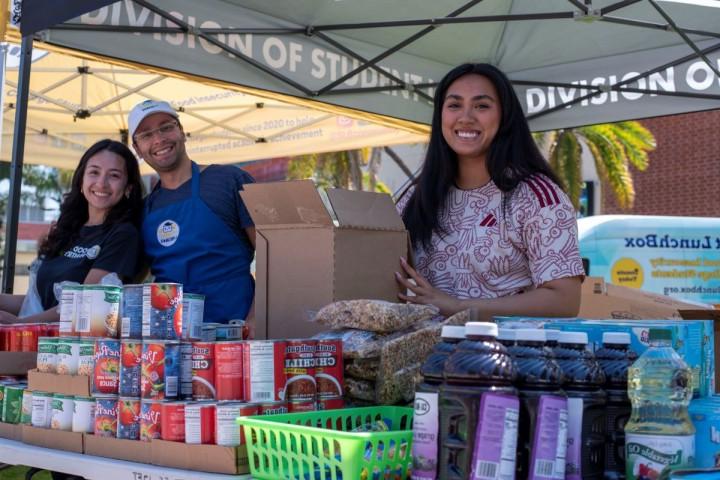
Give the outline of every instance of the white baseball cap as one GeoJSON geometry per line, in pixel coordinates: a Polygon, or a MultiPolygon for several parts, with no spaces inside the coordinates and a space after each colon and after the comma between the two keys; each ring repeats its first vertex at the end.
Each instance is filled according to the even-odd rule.
{"type": "Polygon", "coordinates": [[[168,102],[151,100],[145,100],[134,107],[130,112],[128,118],[128,122],[130,138],[133,138],[136,130],[142,121],[149,116],[158,113],[165,113],[172,116],[177,119],[179,117],[176,111],[168,102]]]}

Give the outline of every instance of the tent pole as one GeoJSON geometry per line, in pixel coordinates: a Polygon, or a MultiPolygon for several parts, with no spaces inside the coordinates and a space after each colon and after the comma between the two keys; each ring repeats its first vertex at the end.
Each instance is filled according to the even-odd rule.
{"type": "Polygon", "coordinates": [[[16,107],[15,123],[13,139],[12,159],[10,169],[10,183],[8,199],[4,259],[4,266],[2,274],[2,292],[11,294],[13,291],[19,215],[21,189],[22,185],[22,170],[24,159],[24,152],[30,72],[32,61],[33,38],[31,34],[22,37],[16,107]]]}

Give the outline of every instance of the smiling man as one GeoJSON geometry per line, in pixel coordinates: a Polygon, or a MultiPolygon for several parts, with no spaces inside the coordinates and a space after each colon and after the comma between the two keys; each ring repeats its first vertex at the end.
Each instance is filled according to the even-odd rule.
{"type": "Polygon", "coordinates": [[[234,166],[222,165],[199,166],[189,158],[185,146],[186,136],[177,113],[168,102],[148,100],[135,106],[129,114],[129,131],[135,151],[159,174],[160,182],[145,199],[142,233],[145,252],[150,262],[151,271],[157,282],[177,282],[183,284],[185,292],[205,295],[204,322],[226,323],[232,319],[246,319],[251,310],[254,293],[254,283],[250,270],[255,244],[255,228],[239,193],[244,184],[255,182],[249,174],[234,166]]]}

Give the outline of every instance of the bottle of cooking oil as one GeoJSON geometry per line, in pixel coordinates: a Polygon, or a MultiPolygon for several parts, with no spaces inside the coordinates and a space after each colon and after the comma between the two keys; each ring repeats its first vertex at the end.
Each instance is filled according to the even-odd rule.
{"type": "Polygon", "coordinates": [[[631,480],[640,480],[664,477],[672,470],[694,466],[695,444],[695,430],[688,413],[688,406],[692,397],[692,371],[671,346],[671,329],[651,329],[649,333],[650,346],[628,370],[628,392],[632,405],[631,417],[625,427],[626,455],[626,479],[631,480]]]}

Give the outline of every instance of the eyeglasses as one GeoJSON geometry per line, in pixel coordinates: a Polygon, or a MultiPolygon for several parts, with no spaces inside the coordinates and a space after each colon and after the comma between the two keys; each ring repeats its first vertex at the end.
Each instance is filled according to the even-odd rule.
{"type": "Polygon", "coordinates": [[[162,137],[167,136],[174,132],[179,125],[179,123],[175,121],[166,123],[155,129],[142,132],[135,135],[135,141],[139,143],[142,142],[142,143],[149,142],[157,133],[162,137]]]}

